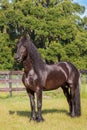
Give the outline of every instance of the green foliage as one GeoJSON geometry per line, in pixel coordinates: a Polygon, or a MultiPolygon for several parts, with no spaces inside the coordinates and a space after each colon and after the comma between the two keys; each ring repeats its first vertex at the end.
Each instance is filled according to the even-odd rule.
{"type": "Polygon", "coordinates": [[[12,69],[13,67],[14,59],[13,61],[12,52],[13,45],[11,45],[11,41],[9,41],[9,36],[6,34],[4,34],[0,33],[0,69],[3,69],[1,70],[6,69],[12,69]],[[6,41],[7,41],[7,42],[6,43],[6,41]]]}
{"type": "Polygon", "coordinates": [[[44,60],[48,63],[54,63],[58,62],[58,58],[62,61],[69,61],[73,63],[80,69],[87,69],[87,40],[87,17],[82,18],[78,15],[84,13],[85,9],[84,7],[76,3],[74,3],[70,0],[32,0],[13,0],[10,4],[8,0],[3,0],[1,1],[0,2],[1,6],[0,11],[0,59],[0,69],[15,69],[20,68],[20,66],[18,67],[14,62],[14,50],[16,42],[17,36],[17,35],[21,33],[21,28],[27,29],[28,32],[31,38],[39,49],[40,52],[44,60]]]}
{"type": "Polygon", "coordinates": [[[67,56],[65,51],[62,45],[61,44],[54,41],[55,42],[50,43],[49,47],[48,47],[45,49],[40,49],[41,54],[42,52],[42,57],[47,61],[49,62],[47,63],[51,63],[51,62],[55,63],[59,62],[58,61],[60,57],[62,61],[66,59],[67,61],[67,56]]]}

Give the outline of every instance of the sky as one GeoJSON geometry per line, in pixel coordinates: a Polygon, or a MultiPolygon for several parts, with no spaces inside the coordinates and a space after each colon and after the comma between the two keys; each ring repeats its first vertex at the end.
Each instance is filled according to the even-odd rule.
{"type": "Polygon", "coordinates": [[[73,1],[78,3],[87,7],[87,0],[73,0],[73,1]]]}
{"type": "MultiPolygon", "coordinates": [[[[73,0],[73,1],[78,3],[87,7],[87,0],[73,0]]],[[[9,0],[10,2],[12,1],[10,0],[9,0]]]]}
{"type": "Polygon", "coordinates": [[[80,4],[81,5],[85,6],[86,9],[85,12],[82,17],[87,16],[87,0],[72,0],[75,2],[80,4]]]}

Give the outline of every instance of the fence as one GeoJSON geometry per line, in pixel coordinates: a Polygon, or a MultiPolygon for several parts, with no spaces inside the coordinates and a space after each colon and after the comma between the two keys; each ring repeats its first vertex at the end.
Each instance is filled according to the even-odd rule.
{"type": "Polygon", "coordinates": [[[22,83],[22,79],[21,81],[23,73],[22,71],[0,71],[0,92],[9,92],[11,97],[12,95],[12,91],[24,91],[25,89],[25,88],[22,83]]]}
{"type": "MultiPolygon", "coordinates": [[[[22,79],[23,71],[0,71],[0,92],[9,92],[10,94],[10,96],[12,96],[12,92],[15,91],[25,91],[25,88],[22,82],[22,79]]],[[[81,81],[87,83],[87,70],[80,70],[81,76],[81,81]]]]}
{"type": "Polygon", "coordinates": [[[80,70],[81,78],[81,82],[83,83],[87,83],[87,70],[80,70]]]}

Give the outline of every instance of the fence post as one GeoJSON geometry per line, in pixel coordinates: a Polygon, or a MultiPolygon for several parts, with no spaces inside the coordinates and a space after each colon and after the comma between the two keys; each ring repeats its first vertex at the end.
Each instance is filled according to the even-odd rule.
{"type": "Polygon", "coordinates": [[[86,84],[87,82],[87,74],[86,76],[86,84]]]}
{"type": "Polygon", "coordinates": [[[10,97],[12,97],[12,71],[10,71],[9,74],[9,83],[10,93],[10,97]]]}

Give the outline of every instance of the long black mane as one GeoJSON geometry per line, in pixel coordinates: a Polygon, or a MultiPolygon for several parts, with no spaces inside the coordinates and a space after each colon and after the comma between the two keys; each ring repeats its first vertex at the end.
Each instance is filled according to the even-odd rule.
{"type": "Polygon", "coordinates": [[[45,70],[46,64],[42,59],[41,56],[33,42],[27,38],[26,41],[27,39],[26,43],[27,41],[27,51],[29,54],[30,58],[32,62],[32,65],[35,71],[39,76],[41,70],[43,72],[45,70]]]}

